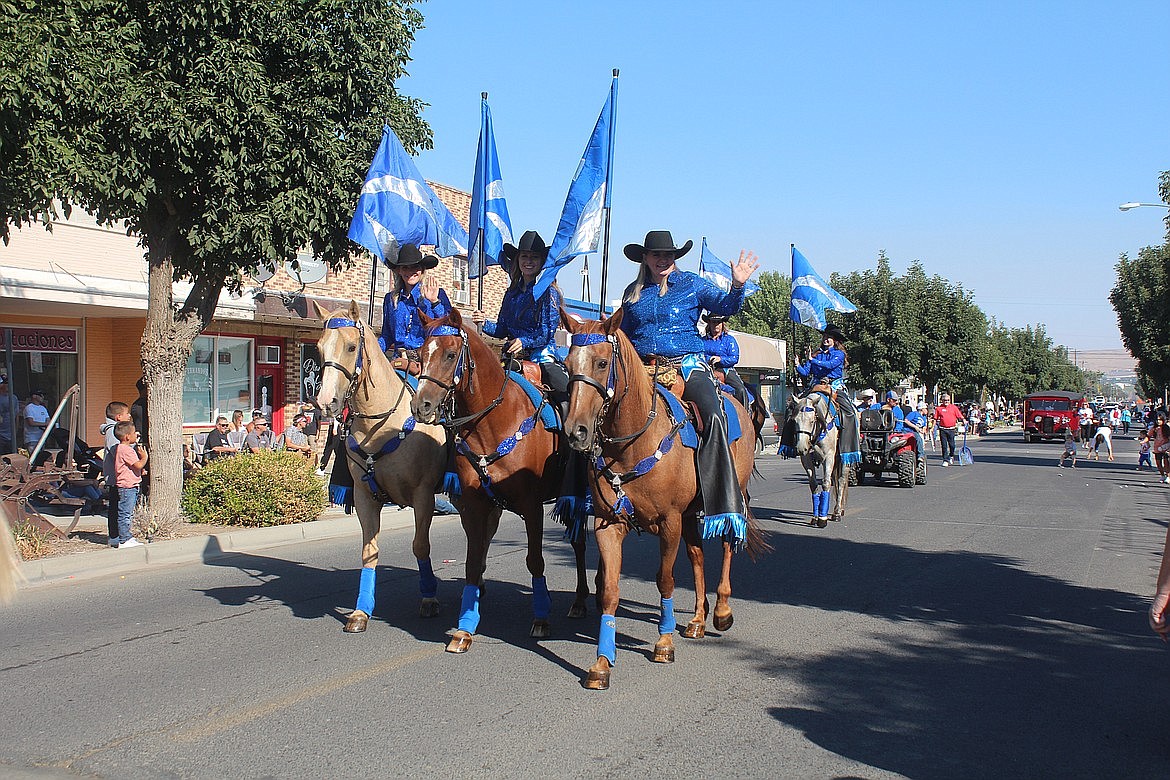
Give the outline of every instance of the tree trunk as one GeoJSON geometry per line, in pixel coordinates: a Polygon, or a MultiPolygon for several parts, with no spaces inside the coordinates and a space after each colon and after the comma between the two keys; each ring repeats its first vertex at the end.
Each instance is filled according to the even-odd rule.
{"type": "Polygon", "coordinates": [[[182,394],[187,363],[193,350],[193,341],[209,324],[217,302],[222,283],[208,296],[205,284],[197,282],[182,308],[176,308],[173,295],[175,252],[179,250],[173,215],[146,234],[148,269],[148,302],[146,324],[141,343],[142,368],[148,394],[149,427],[151,447],[148,464],[150,478],[149,515],[165,530],[179,521],[183,483],[182,394]]]}

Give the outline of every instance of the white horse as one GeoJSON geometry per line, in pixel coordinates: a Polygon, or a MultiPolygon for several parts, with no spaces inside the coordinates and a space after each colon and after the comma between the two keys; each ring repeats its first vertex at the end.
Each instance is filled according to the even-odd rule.
{"type": "Polygon", "coordinates": [[[829,520],[838,520],[845,515],[848,495],[848,466],[844,465],[839,448],[840,421],[838,415],[831,413],[829,396],[818,390],[812,390],[805,397],[795,399],[790,410],[794,428],[794,448],[807,474],[812,497],[813,510],[810,525],[825,528],[829,520]],[[834,503],[830,513],[830,494],[834,503]]]}

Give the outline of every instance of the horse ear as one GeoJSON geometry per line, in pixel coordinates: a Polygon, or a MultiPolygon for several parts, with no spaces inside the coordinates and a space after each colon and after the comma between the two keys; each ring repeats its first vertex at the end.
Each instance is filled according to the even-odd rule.
{"type": "Polygon", "coordinates": [[[317,317],[324,322],[324,321],[328,319],[329,312],[322,307],[315,299],[312,302],[317,317]]]}
{"type": "Polygon", "coordinates": [[[350,319],[356,322],[360,321],[362,319],[359,305],[355,300],[351,299],[349,309],[350,319]]]}
{"type": "Polygon", "coordinates": [[[419,308],[418,313],[421,322],[425,328],[429,327],[437,318],[430,317],[419,308]]]}
{"type": "Polygon", "coordinates": [[[462,327],[463,323],[463,319],[458,308],[456,307],[451,307],[451,310],[448,316],[448,320],[454,327],[462,327]]]}
{"type": "Polygon", "coordinates": [[[618,331],[624,314],[624,307],[619,307],[609,318],[604,321],[602,326],[603,332],[607,335],[612,335],[618,331]]]}
{"type": "Polygon", "coordinates": [[[559,312],[560,320],[563,327],[570,333],[574,333],[578,332],[580,326],[577,320],[565,310],[563,306],[559,306],[559,312]]]}

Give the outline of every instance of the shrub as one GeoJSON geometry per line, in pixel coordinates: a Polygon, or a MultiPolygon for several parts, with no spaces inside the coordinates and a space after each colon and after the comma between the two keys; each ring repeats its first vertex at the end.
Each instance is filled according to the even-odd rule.
{"type": "MultiPolygon", "coordinates": [[[[19,521],[12,528],[18,554],[24,560],[32,560],[42,558],[50,554],[51,550],[51,535],[26,521],[19,521]]],[[[0,533],[4,533],[4,529],[0,528],[0,533]]]]}
{"type": "Polygon", "coordinates": [[[212,461],[204,467],[188,475],[184,488],[182,508],[190,521],[222,525],[265,526],[303,522],[317,519],[325,508],[326,500],[323,480],[316,476],[310,463],[297,453],[264,451],[257,453],[245,453],[212,461]]]}

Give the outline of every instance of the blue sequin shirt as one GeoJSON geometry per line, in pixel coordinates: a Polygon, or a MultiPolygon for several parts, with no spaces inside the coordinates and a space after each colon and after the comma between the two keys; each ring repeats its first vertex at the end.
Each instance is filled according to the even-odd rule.
{"type": "Polygon", "coordinates": [[[422,345],[424,338],[424,327],[419,315],[420,311],[433,318],[443,317],[451,312],[452,306],[444,290],[439,290],[438,300],[433,304],[422,295],[421,285],[417,284],[410,290],[401,290],[396,294],[392,292],[384,297],[382,330],[378,340],[379,345],[383,351],[399,349],[418,349],[422,345]]]}
{"type": "Polygon", "coordinates": [[[720,357],[719,366],[725,369],[734,367],[739,361],[740,353],[737,341],[730,333],[725,332],[717,338],[707,337],[703,338],[705,355],[709,358],[714,357],[720,357]]]}
{"type": "Polygon", "coordinates": [[[825,350],[820,351],[803,364],[796,367],[797,372],[803,376],[811,378],[814,382],[840,380],[844,378],[845,360],[845,353],[841,350],[833,347],[825,350]]]}
{"type": "Polygon", "coordinates": [[[562,297],[557,289],[550,286],[538,301],[533,299],[531,286],[510,287],[504,296],[498,319],[484,321],[483,332],[492,337],[504,339],[519,339],[523,348],[521,356],[539,363],[555,361],[555,333],[559,323],[559,313],[562,297]]]}
{"type": "Polygon", "coordinates": [[[717,286],[692,272],[676,270],[668,276],[666,295],[659,296],[659,286],[652,282],[645,285],[637,302],[623,302],[624,311],[621,327],[641,356],[655,355],[671,358],[679,358],[691,355],[704,355],[704,344],[696,326],[703,309],[718,315],[730,316],[740,312],[744,299],[744,287],[732,287],[730,292],[724,292],[717,286]]]}

